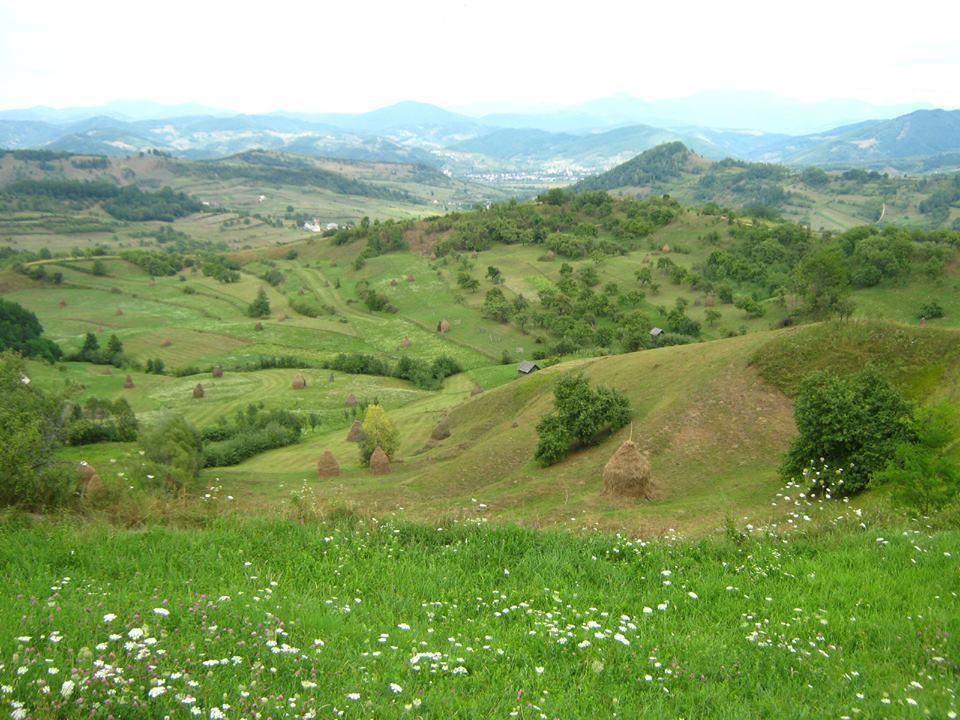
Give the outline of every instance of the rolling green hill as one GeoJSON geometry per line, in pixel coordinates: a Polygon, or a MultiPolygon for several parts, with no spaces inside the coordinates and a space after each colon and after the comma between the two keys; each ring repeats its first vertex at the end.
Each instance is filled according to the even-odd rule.
{"type": "Polygon", "coordinates": [[[815,229],[844,230],[856,225],[893,223],[930,228],[960,228],[960,175],[893,176],[872,171],[854,170],[827,173],[815,167],[799,170],[780,165],[729,160],[711,161],[698,155],[678,141],[653,148],[602,174],[582,180],[573,188],[583,190],[604,190],[631,195],[668,194],[684,202],[701,205],[710,203],[728,208],[777,214],[815,229]]]}

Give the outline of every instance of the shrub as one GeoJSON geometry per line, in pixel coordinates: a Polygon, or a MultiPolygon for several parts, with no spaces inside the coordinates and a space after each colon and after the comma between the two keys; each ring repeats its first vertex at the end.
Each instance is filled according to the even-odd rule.
{"type": "Polygon", "coordinates": [[[261,287],[256,298],[248,307],[246,312],[249,317],[258,318],[266,317],[270,315],[271,309],[266,293],[261,287]]]}
{"type": "Polygon", "coordinates": [[[135,414],[127,401],[121,398],[115,401],[96,398],[90,398],[83,406],[75,405],[66,428],[66,437],[69,445],[80,445],[104,442],[129,442],[137,439],[138,423],[135,414]]]}
{"type": "Polygon", "coordinates": [[[74,479],[70,468],[55,461],[55,452],[60,444],[62,429],[60,403],[36,388],[26,375],[24,363],[18,355],[8,351],[0,354],[0,390],[4,399],[0,406],[0,437],[4,438],[0,446],[0,505],[7,506],[16,505],[31,509],[42,509],[56,506],[66,501],[72,492],[74,479]]]}
{"type": "Polygon", "coordinates": [[[902,442],[897,445],[893,457],[884,468],[874,476],[874,483],[891,485],[894,500],[921,514],[945,505],[955,498],[960,490],[960,461],[950,455],[949,449],[957,434],[956,411],[948,406],[942,405],[929,408],[920,408],[914,414],[912,423],[917,442],[902,442]]]}
{"type": "Polygon", "coordinates": [[[780,470],[786,479],[800,477],[812,464],[825,463],[842,471],[842,475],[814,480],[812,490],[846,496],[859,492],[867,486],[872,475],[886,466],[899,443],[913,441],[916,437],[910,421],[911,408],[896,389],[871,365],[856,374],[845,377],[829,371],[813,372],[801,383],[795,405],[794,414],[800,434],[794,441],[780,470]]]}
{"type": "Polygon", "coordinates": [[[42,337],[43,328],[35,314],[17,303],[0,299],[0,351],[12,350],[24,356],[41,358],[51,362],[59,360],[64,355],[59,346],[51,340],[42,337]]]}
{"type": "Polygon", "coordinates": [[[300,416],[289,411],[278,409],[263,412],[261,405],[251,404],[245,409],[237,412],[232,423],[224,420],[214,427],[205,429],[202,436],[205,441],[213,443],[206,446],[203,452],[203,462],[206,467],[235,465],[250,457],[266,450],[287,446],[296,443],[300,438],[305,422],[300,416]]]}
{"type": "Polygon", "coordinates": [[[942,306],[936,301],[930,301],[923,304],[918,315],[919,318],[924,319],[935,319],[944,317],[944,311],[942,306]]]}
{"type": "Polygon", "coordinates": [[[360,455],[362,464],[368,465],[371,457],[376,447],[380,447],[391,461],[399,448],[400,440],[398,430],[381,405],[373,404],[368,407],[363,423],[364,436],[360,443],[360,455]]]}
{"type": "Polygon", "coordinates": [[[164,481],[170,489],[179,489],[196,479],[202,466],[202,440],[198,431],[181,416],[173,415],[164,418],[141,436],[141,446],[147,460],[153,464],[152,473],[156,479],[164,481]]]}
{"type": "Polygon", "coordinates": [[[537,429],[540,438],[535,454],[536,460],[543,465],[551,465],[563,459],[571,448],[590,446],[597,443],[604,434],[615,431],[628,423],[631,417],[629,402],[625,396],[613,389],[602,387],[591,389],[587,380],[582,373],[563,375],[557,382],[554,391],[555,403],[554,410],[538,422],[537,429]]]}

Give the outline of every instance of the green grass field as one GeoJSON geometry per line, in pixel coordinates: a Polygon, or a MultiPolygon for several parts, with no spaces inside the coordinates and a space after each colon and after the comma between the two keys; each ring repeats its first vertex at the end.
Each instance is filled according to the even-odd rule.
{"type": "Polygon", "coordinates": [[[133,532],[73,523],[0,524],[0,688],[0,709],[15,718],[158,717],[387,718],[938,717],[955,717],[960,608],[956,592],[960,536],[955,529],[935,531],[923,524],[886,527],[864,513],[786,503],[785,515],[828,517],[815,529],[774,536],[745,531],[735,540],[718,537],[694,544],[681,540],[647,542],[586,532],[578,536],[452,522],[423,527],[389,519],[363,523],[218,520],[188,531],[167,527],[133,532]]]}

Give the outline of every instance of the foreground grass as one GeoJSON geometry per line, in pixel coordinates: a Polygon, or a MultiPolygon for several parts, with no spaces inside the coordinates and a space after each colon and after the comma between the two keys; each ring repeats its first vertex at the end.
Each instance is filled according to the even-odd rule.
{"type": "Polygon", "coordinates": [[[614,536],[577,536],[471,525],[427,526],[370,522],[219,521],[190,533],[169,528],[122,532],[105,525],[0,525],[0,709],[14,717],[377,717],[484,718],[689,717],[950,717],[957,708],[960,531],[917,528],[881,532],[838,508],[838,520],[825,533],[793,535],[647,543],[614,536]]]}

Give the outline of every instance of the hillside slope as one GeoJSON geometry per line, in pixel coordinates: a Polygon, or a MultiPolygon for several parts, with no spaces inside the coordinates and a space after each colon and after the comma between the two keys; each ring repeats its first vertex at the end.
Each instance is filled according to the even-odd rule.
{"type": "Polygon", "coordinates": [[[356,465],[354,445],[345,441],[343,430],[294,447],[261,455],[238,467],[218,469],[215,474],[237,495],[257,505],[274,502],[278,486],[292,486],[311,474],[311,465],[325,448],[331,449],[345,468],[345,477],[314,483],[317,495],[330,505],[353,505],[376,513],[399,509],[419,519],[482,514],[496,519],[535,524],[598,524],[652,536],[673,528],[695,533],[717,527],[727,515],[760,523],[779,514],[771,505],[782,485],[777,473],[781,458],[795,432],[789,395],[795,374],[808,366],[806,349],[816,348],[817,362],[808,365],[850,371],[858,368],[868,356],[913,399],[960,400],[960,333],[878,323],[835,323],[562,364],[471,398],[467,392],[472,383],[452,378],[444,395],[405,405],[394,414],[405,440],[392,476],[373,479],[356,465]],[[596,447],[571,454],[565,462],[543,469],[532,462],[538,419],[551,409],[553,379],[570,370],[583,370],[592,382],[619,388],[631,399],[635,422],[596,447]],[[656,497],[650,503],[605,496],[601,470],[617,447],[629,434],[651,458],[656,497]],[[430,430],[447,413],[452,437],[439,442],[430,439],[430,430]]]}

